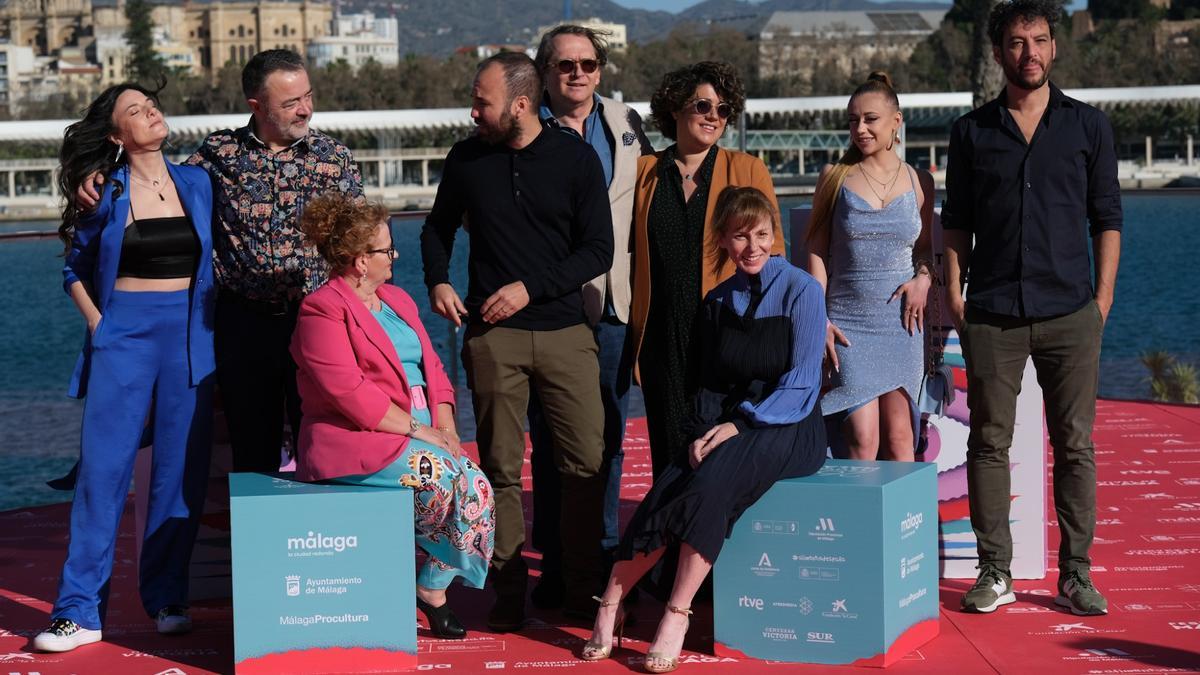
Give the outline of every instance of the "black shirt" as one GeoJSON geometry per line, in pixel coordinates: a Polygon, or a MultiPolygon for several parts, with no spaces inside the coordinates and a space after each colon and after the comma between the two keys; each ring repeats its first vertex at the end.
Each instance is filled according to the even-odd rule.
{"type": "Polygon", "coordinates": [[[958,119],[951,130],[942,220],[943,228],[971,231],[975,239],[969,263],[968,306],[998,314],[1036,318],[1062,315],[1081,309],[1093,296],[1086,222],[1091,237],[1105,230],[1121,231],[1123,219],[1113,135],[1108,119],[1100,110],[1068,97],[1051,83],[1048,106],[1029,144],[1005,105],[1006,93],[958,119]]]}
{"type": "Polygon", "coordinates": [[[470,322],[482,322],[482,303],[502,286],[521,280],[532,300],[524,309],[495,325],[530,330],[554,330],[585,322],[581,286],[610,269],[614,252],[611,213],[602,167],[591,146],[560,132],[543,130],[529,145],[516,151],[504,144],[491,145],[473,136],[454,145],[447,157],[433,208],[420,235],[427,288],[449,281],[448,268],[457,227],[465,223],[470,238],[469,285],[465,302],[470,322]]]}

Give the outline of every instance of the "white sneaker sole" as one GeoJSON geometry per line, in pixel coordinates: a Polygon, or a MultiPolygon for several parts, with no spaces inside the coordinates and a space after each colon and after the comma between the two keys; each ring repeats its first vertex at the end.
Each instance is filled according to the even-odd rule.
{"type": "Polygon", "coordinates": [[[1072,614],[1079,616],[1093,616],[1106,615],[1108,610],[1094,611],[1086,611],[1077,609],[1070,600],[1069,598],[1061,594],[1059,594],[1054,601],[1056,605],[1070,610],[1072,614]]]}
{"type": "Polygon", "coordinates": [[[74,635],[67,637],[61,637],[50,635],[40,634],[34,638],[33,647],[36,651],[58,653],[71,651],[81,646],[98,642],[102,640],[102,631],[84,629],[74,635]]]}
{"type": "Polygon", "coordinates": [[[999,595],[995,601],[991,604],[986,606],[972,608],[964,606],[963,610],[967,612],[982,613],[991,613],[1001,606],[1016,602],[1015,594],[1010,590],[1009,592],[999,595]]]}

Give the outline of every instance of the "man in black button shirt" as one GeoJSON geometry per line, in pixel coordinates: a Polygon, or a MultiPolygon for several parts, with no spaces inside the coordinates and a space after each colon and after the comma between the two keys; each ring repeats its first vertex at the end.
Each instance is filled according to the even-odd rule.
{"type": "Polygon", "coordinates": [[[591,595],[603,582],[599,545],[603,531],[601,512],[604,483],[599,474],[603,450],[603,410],[600,398],[596,339],[586,321],[581,289],[590,280],[607,272],[614,256],[611,214],[602,165],[590,146],[555,130],[543,130],[537,114],[542,84],[533,61],[522,53],[499,53],[480,64],[473,88],[472,114],[478,134],[453,146],[446,160],[435,203],[422,232],[422,250],[432,309],[457,324],[467,320],[463,357],[473,397],[481,464],[495,491],[497,521],[492,575],[498,599],[487,620],[492,630],[516,630],[523,623],[527,570],[521,554],[525,531],[521,476],[525,446],[524,424],[531,383],[537,391],[553,437],[562,495],[561,528],[563,571],[570,603],[580,603],[571,593],[591,595]],[[469,290],[464,304],[449,282],[448,267],[456,230],[465,222],[470,225],[469,290]]]}
{"type": "MultiPolygon", "coordinates": [[[[978,549],[980,576],[961,602],[966,611],[987,612],[1014,601],[1010,571],[1012,540],[1009,526],[1010,458],[1016,403],[1025,363],[1032,356],[1045,403],[1046,422],[1054,453],[1054,498],[1060,529],[1058,604],[1079,615],[1105,614],[1107,603],[1089,579],[1089,551],[1094,532],[1096,475],[1092,439],[1102,329],[1112,303],[1119,256],[1122,216],[1112,126],[1101,111],[1066,96],[1047,80],[1055,57],[1054,31],[1061,4],[1048,0],[1003,1],[993,9],[988,26],[995,59],[1002,67],[1008,83],[997,99],[960,118],[952,129],[947,168],[947,198],[943,208],[948,304],[962,341],[967,370],[970,423],[967,458],[970,511],[978,549]],[[1092,238],[1096,280],[1093,288],[1085,228],[1092,238]],[[962,291],[969,271],[969,291],[965,304],[962,291]]],[[[1023,452],[1043,452],[1040,446],[1023,452]]]]}

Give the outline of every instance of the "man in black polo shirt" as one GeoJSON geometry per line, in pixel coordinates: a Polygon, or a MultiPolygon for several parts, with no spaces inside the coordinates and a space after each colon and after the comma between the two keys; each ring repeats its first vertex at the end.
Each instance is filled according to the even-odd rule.
{"type": "Polygon", "coordinates": [[[467,320],[463,357],[473,398],[482,467],[495,490],[496,534],[492,568],[497,600],[488,617],[488,626],[497,631],[517,630],[523,623],[527,570],[520,553],[525,537],[521,475],[525,447],[524,424],[531,383],[537,391],[554,440],[555,462],[561,477],[561,527],[563,570],[568,602],[580,604],[603,582],[599,544],[603,532],[601,512],[605,484],[599,473],[602,459],[604,415],[600,397],[596,339],[585,318],[581,287],[590,280],[607,272],[614,256],[611,215],[602,165],[590,146],[555,130],[543,130],[537,114],[542,84],[533,60],[522,53],[500,53],[480,63],[473,89],[472,114],[478,134],[454,145],[446,160],[435,203],[422,232],[422,250],[432,309],[457,324],[467,320]],[[464,305],[449,282],[448,267],[456,229],[467,222],[470,241],[468,294],[464,305]]]}
{"type": "MultiPolygon", "coordinates": [[[[1008,83],[997,99],[958,119],[951,133],[947,173],[947,198],[943,208],[948,304],[962,340],[967,369],[970,428],[967,457],[970,512],[978,550],[980,576],[961,601],[965,611],[988,612],[1014,601],[1011,576],[1012,540],[1009,525],[1011,446],[1017,397],[1026,360],[1032,356],[1045,402],[1046,421],[1054,453],[1053,490],[1061,536],[1057,603],[1078,615],[1106,614],[1108,604],[1089,579],[1089,551],[1094,534],[1096,476],[1092,438],[1102,329],[1112,304],[1119,257],[1122,214],[1113,137],[1110,123],[1099,110],[1067,97],[1047,79],[1055,57],[1054,31],[1061,4],[1048,0],[1018,0],[999,4],[992,11],[988,26],[994,57],[1002,67],[1008,83]],[[1091,280],[1087,232],[1091,237],[1095,262],[1095,287],[1091,280]],[[969,271],[969,294],[964,304],[962,291],[969,271]]],[[[1042,452],[1041,446],[1021,451],[1042,452]]]]}

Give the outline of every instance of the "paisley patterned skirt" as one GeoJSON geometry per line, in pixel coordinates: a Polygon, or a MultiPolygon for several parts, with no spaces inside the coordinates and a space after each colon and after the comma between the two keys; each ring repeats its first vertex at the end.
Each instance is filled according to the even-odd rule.
{"type": "MultiPolygon", "coordinates": [[[[466,586],[483,589],[494,544],[495,519],[493,491],[489,482],[477,465],[464,455],[456,459],[446,450],[412,438],[405,451],[390,465],[372,474],[340,477],[334,482],[375,487],[407,487],[413,489],[416,543],[428,556],[418,575],[417,582],[422,588],[446,589],[455,578],[460,576],[466,586]]],[[[427,409],[414,409],[412,413],[422,424],[430,425],[431,418],[427,409]]]]}

